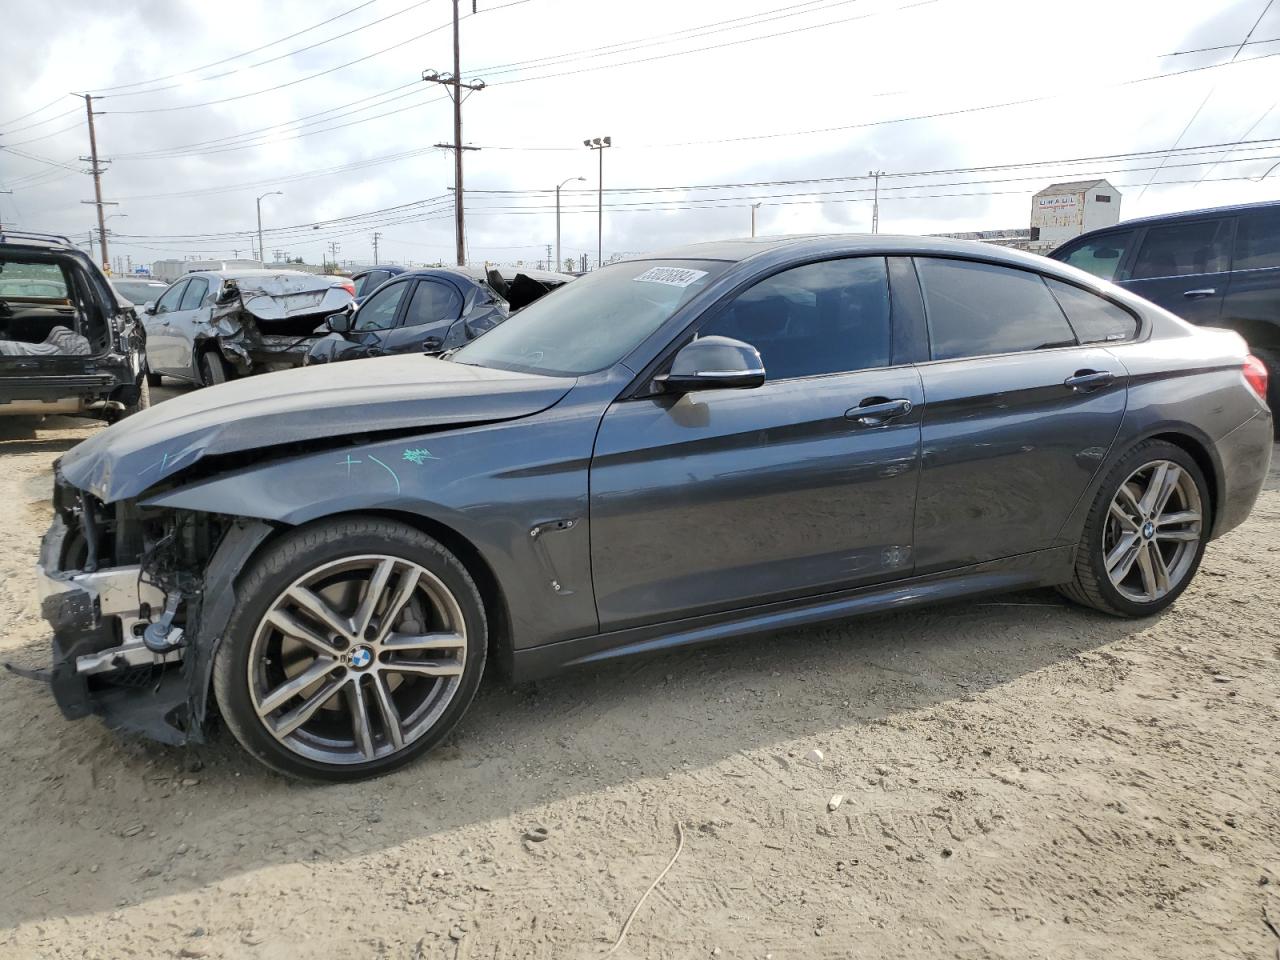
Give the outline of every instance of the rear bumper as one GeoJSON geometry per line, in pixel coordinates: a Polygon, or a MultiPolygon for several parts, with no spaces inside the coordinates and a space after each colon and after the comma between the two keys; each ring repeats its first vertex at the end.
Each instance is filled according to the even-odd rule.
{"type": "Polygon", "coordinates": [[[1223,485],[1212,535],[1215,539],[1241,524],[1249,515],[1266,481],[1270,467],[1274,442],[1272,414],[1265,409],[1217,441],[1215,446],[1222,469],[1223,485]]]}

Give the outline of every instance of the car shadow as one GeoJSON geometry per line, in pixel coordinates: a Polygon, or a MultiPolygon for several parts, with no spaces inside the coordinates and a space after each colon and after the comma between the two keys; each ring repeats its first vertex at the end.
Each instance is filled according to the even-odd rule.
{"type": "MultiPolygon", "coordinates": [[[[1142,630],[1151,622],[1122,621],[1068,605],[1052,591],[1031,592],[835,623],[589,668],[524,685],[488,680],[458,730],[439,748],[400,771],[371,782],[322,786],[298,784],[268,771],[249,758],[225,729],[217,729],[210,744],[182,750],[112,735],[95,720],[65,723],[42,686],[0,673],[0,718],[12,732],[6,803],[0,806],[1,861],[44,865],[42,870],[0,871],[0,924],[111,910],[121,905],[200,890],[229,877],[272,866],[345,859],[517,815],[536,821],[557,803],[664,777],[719,767],[711,776],[795,777],[800,774],[785,752],[796,740],[862,742],[862,732],[926,708],[983,697],[984,693],[1142,630]],[[66,884],[64,874],[90,868],[100,871],[92,886],[66,884]]],[[[35,664],[48,654],[43,640],[15,650],[19,662],[35,664]]],[[[509,823],[493,836],[506,840],[509,823]]],[[[920,762],[947,763],[941,755],[920,762]]]]}
{"type": "Polygon", "coordinates": [[[11,417],[0,417],[0,455],[17,455],[37,453],[65,452],[85,438],[87,431],[99,423],[93,420],[61,416],[39,417],[15,416],[11,417]]]}

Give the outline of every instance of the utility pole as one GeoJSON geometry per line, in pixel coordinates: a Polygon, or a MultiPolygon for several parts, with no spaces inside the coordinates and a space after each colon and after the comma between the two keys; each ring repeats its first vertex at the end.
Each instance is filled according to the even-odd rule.
{"type": "MultiPolygon", "coordinates": [[[[12,195],[13,190],[9,189],[7,190],[0,190],[0,195],[12,195]]],[[[4,231],[3,230],[3,224],[0,220],[0,232],[4,231]]],[[[16,211],[16,205],[15,208],[16,211]]]]}
{"type": "Polygon", "coordinates": [[[751,203],[751,237],[756,237],[756,211],[762,204],[761,202],[751,203]]]}
{"type": "Polygon", "coordinates": [[[571,177],[566,179],[557,185],[555,192],[556,200],[556,240],[555,244],[556,260],[556,269],[560,270],[562,261],[561,256],[560,202],[561,189],[565,184],[574,180],[585,182],[585,177],[580,176],[575,178],[571,177]]]}
{"type": "Polygon", "coordinates": [[[332,262],[335,269],[338,267],[337,258],[337,254],[341,248],[339,244],[335,241],[329,241],[328,248],[332,262]]]}
{"type": "Polygon", "coordinates": [[[257,197],[256,203],[257,211],[258,259],[265,261],[265,254],[263,245],[262,230],[261,205],[261,200],[272,195],[283,195],[282,191],[272,191],[257,197]]]}
{"type": "Polygon", "coordinates": [[[379,254],[379,241],[383,234],[375,231],[372,236],[373,252],[373,264],[376,265],[380,263],[379,254]]]}
{"type": "Polygon", "coordinates": [[[884,170],[871,170],[867,175],[874,178],[874,193],[872,219],[872,234],[878,234],[879,216],[878,200],[879,182],[880,177],[884,175],[884,170]]]}
{"type": "Polygon", "coordinates": [[[88,238],[88,249],[90,258],[93,259],[94,255],[94,242],[93,238],[94,234],[92,229],[90,229],[87,234],[88,238]]]}
{"type": "Polygon", "coordinates": [[[105,269],[110,270],[106,233],[101,184],[101,175],[103,171],[98,155],[92,98],[91,94],[84,94],[91,150],[90,156],[79,158],[91,163],[91,172],[94,181],[95,201],[81,201],[95,204],[97,208],[99,243],[102,264],[105,269]]]}
{"type": "Polygon", "coordinates": [[[611,137],[606,136],[602,138],[598,137],[584,141],[584,145],[590,149],[598,151],[599,159],[598,190],[598,241],[597,268],[603,265],[602,254],[602,216],[603,150],[612,146],[611,137]]]}
{"type": "Polygon", "coordinates": [[[422,72],[422,81],[443,84],[452,100],[454,108],[454,139],[452,144],[436,144],[435,147],[454,150],[455,170],[455,224],[457,265],[464,266],[466,258],[464,213],[463,150],[476,150],[478,147],[464,147],[462,143],[462,104],[465,97],[463,91],[477,92],[485,88],[483,80],[463,84],[461,77],[459,23],[459,0],[453,0],[453,73],[441,75],[438,71],[429,69],[422,72]]]}

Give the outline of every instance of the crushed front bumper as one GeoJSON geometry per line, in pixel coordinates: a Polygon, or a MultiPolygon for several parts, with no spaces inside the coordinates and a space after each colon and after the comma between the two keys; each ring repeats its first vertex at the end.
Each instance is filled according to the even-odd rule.
{"type": "Polygon", "coordinates": [[[141,636],[148,625],[159,618],[166,602],[164,592],[144,579],[140,565],[125,565],[94,571],[61,571],[57,567],[69,529],[59,516],[44,538],[37,574],[37,588],[43,616],[52,628],[52,662],[49,671],[15,671],[48,682],[60,711],[70,720],[98,714],[111,729],[141,734],[174,745],[196,740],[188,716],[189,689],[181,664],[185,647],[157,654],[146,647],[141,636]]]}

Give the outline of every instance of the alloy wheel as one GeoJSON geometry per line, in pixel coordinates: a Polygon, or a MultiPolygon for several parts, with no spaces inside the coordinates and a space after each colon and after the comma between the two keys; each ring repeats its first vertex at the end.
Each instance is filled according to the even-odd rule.
{"type": "Polygon", "coordinates": [[[276,597],[258,623],[248,655],[248,682],[252,704],[264,728],[290,751],[329,764],[359,764],[400,752],[432,728],[459,690],[466,661],[467,630],[459,602],[439,578],[418,564],[390,555],[363,555],[324,563],[300,577],[276,597]]]}
{"type": "Polygon", "coordinates": [[[1188,471],[1170,460],[1157,460],[1138,467],[1120,486],[1110,505],[1103,540],[1104,565],[1111,583],[1124,598],[1136,603],[1152,603],[1165,596],[1183,581],[1194,564],[1203,532],[1201,498],[1195,481],[1188,471]]]}

